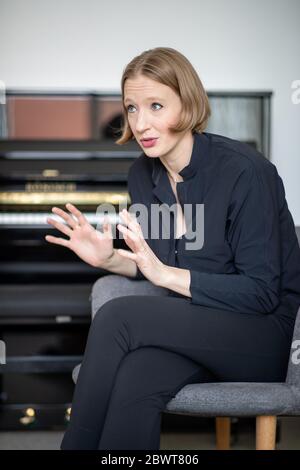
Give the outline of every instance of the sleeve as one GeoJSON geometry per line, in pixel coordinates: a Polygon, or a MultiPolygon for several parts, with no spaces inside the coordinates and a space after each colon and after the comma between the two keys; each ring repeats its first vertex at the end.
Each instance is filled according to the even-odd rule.
{"type": "Polygon", "coordinates": [[[212,274],[190,270],[191,278],[190,289],[192,298],[191,303],[245,313],[269,313],[279,305],[280,273],[280,227],[276,178],[277,171],[274,165],[270,166],[263,166],[258,171],[254,166],[243,171],[237,179],[232,190],[227,215],[228,230],[227,235],[232,251],[236,273],[232,274],[212,274]]]}
{"type": "MultiPolygon", "coordinates": [[[[132,167],[130,167],[128,177],[128,182],[127,187],[128,185],[128,191],[130,199],[130,205],[140,202],[138,200],[137,192],[136,188],[133,183],[132,172],[132,167]]],[[[147,280],[147,279],[139,269],[137,266],[137,271],[136,276],[132,279],[141,280],[147,280]]]]}

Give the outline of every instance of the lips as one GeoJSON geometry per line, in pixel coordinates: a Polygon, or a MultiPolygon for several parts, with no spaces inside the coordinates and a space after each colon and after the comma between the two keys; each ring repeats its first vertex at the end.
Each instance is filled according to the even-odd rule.
{"type": "Polygon", "coordinates": [[[148,138],[144,138],[140,140],[142,141],[146,141],[158,139],[154,137],[150,137],[148,138]]]}
{"type": "Polygon", "coordinates": [[[141,139],[141,143],[143,146],[144,147],[149,148],[155,146],[158,139],[159,138],[148,138],[146,139],[141,139]]]}

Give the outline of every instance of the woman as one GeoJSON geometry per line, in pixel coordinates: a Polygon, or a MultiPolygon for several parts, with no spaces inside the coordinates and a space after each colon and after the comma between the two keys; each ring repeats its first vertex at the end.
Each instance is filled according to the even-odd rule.
{"type": "MultiPolygon", "coordinates": [[[[144,205],[149,213],[152,206],[163,205],[166,214],[172,204],[176,204],[176,226],[171,227],[170,238],[164,238],[159,228],[159,236],[146,239],[142,228],[127,210],[120,214],[125,224],[117,226],[130,250],[113,249],[111,225],[105,222],[103,235],[93,229],[75,206],[67,204],[68,212],[53,207],[53,212],[63,218],[66,224],[49,219],[50,223],[70,239],[47,236],[47,241],[68,247],[88,263],[131,278],[144,279],[169,290],[168,296],[123,296],[105,303],[98,311],[91,325],[85,352],[73,399],[71,420],[62,443],[61,449],[159,449],[161,413],[170,399],[186,384],[211,381],[239,381],[280,382],[285,380],[295,317],[300,303],[300,251],[292,218],[287,206],[283,184],[274,165],[251,147],[237,141],[204,132],[210,112],[207,96],[195,70],[183,55],[171,48],[155,48],[138,55],[127,65],[122,78],[122,95],[124,107],[124,129],[118,144],[123,144],[134,137],[144,152],[131,166],[128,177],[128,186],[132,202],[144,205]],[[203,227],[203,244],[187,246],[189,229],[197,236],[203,227]],[[199,221],[195,207],[204,207],[204,226],[199,221]],[[186,203],[192,205],[192,214],[188,221],[183,210],[186,203]]],[[[157,226],[149,214],[149,224],[157,226]]]]}

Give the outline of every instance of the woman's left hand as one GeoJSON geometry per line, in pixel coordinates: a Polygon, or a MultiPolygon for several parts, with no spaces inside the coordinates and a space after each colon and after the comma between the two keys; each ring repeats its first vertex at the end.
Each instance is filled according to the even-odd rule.
{"type": "Polygon", "coordinates": [[[117,225],[118,230],[123,233],[123,235],[125,242],[132,252],[121,249],[116,250],[120,255],[136,262],[137,266],[147,279],[157,286],[161,284],[165,274],[167,273],[167,266],[160,261],[148,245],[144,238],[140,224],[136,222],[133,216],[124,208],[119,214],[126,224],[127,228],[120,224],[117,225]]]}

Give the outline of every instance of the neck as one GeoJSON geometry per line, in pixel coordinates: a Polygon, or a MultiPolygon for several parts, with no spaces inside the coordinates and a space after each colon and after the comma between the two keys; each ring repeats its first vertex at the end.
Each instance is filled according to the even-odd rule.
{"type": "Polygon", "coordinates": [[[193,136],[191,132],[187,132],[183,138],[181,139],[176,147],[172,152],[173,153],[159,158],[166,168],[170,176],[175,182],[182,181],[182,177],[178,173],[189,164],[191,157],[193,148],[194,140],[193,136]]]}

